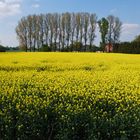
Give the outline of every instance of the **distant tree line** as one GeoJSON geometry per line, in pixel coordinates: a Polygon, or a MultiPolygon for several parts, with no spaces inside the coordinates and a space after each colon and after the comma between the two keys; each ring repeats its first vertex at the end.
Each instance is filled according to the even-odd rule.
{"type": "Polygon", "coordinates": [[[115,44],[113,52],[117,53],[121,53],[136,54],[140,54],[140,42],[136,42],[132,41],[133,42],[123,42],[116,44],[115,44]]]}
{"type": "Polygon", "coordinates": [[[5,52],[6,50],[6,48],[4,46],[0,45],[0,52],[5,52]]]}
{"type": "Polygon", "coordinates": [[[9,46],[6,47],[2,45],[0,45],[0,52],[4,52],[9,51],[7,52],[12,51],[19,51],[21,49],[18,47],[7,47],[9,46]]]}
{"type": "Polygon", "coordinates": [[[117,53],[121,53],[136,54],[140,54],[140,35],[136,36],[134,40],[130,42],[124,42],[116,43],[114,46],[114,51],[113,52],[117,53]]]}
{"type": "Polygon", "coordinates": [[[106,18],[102,18],[101,20],[97,21],[97,17],[96,14],[84,13],[70,13],[66,12],[68,13],[64,13],[60,14],[56,13],[50,14],[52,13],[37,15],[30,15],[26,17],[23,17],[19,22],[16,28],[16,32],[19,40],[20,46],[23,50],[28,51],[90,51],[103,50],[104,48],[103,46],[107,43],[117,43],[119,40],[122,22],[118,18],[111,15],[106,18]],[[100,48],[96,47],[94,44],[95,36],[96,38],[95,31],[98,23],[101,35],[101,39],[100,48]]]}

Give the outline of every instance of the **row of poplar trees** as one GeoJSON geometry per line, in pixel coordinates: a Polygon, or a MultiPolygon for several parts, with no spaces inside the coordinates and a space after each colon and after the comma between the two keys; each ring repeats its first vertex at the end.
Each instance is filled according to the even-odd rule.
{"type": "Polygon", "coordinates": [[[52,13],[37,15],[30,15],[26,17],[23,17],[19,22],[16,28],[16,32],[19,40],[20,47],[26,51],[39,51],[43,49],[41,48],[44,48],[48,51],[92,51],[94,44],[95,37],[96,27],[98,27],[101,34],[101,43],[100,43],[102,48],[108,43],[117,43],[119,40],[121,30],[121,26],[122,24],[118,18],[111,15],[98,21],[97,18],[96,14],[84,13],[70,13],[66,12],[68,13],[64,13],[60,14],[56,13],[50,14],[52,13]]]}

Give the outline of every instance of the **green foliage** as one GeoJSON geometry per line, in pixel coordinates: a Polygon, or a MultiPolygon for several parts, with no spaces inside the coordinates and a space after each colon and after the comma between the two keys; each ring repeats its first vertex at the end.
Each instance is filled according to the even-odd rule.
{"type": "Polygon", "coordinates": [[[138,37],[137,35],[133,41],[134,42],[140,42],[140,35],[138,35],[138,37]]]}
{"type": "Polygon", "coordinates": [[[44,45],[38,50],[42,52],[47,52],[51,51],[51,47],[48,46],[48,45],[44,45]]]}
{"type": "Polygon", "coordinates": [[[0,52],[2,52],[6,51],[6,48],[4,46],[0,45],[0,52]]]}
{"type": "Polygon", "coordinates": [[[0,52],[2,52],[9,51],[7,52],[11,51],[12,52],[21,50],[18,48],[20,47],[8,47],[7,45],[7,47],[0,45],[0,52]]]}
{"type": "Polygon", "coordinates": [[[117,44],[116,43],[113,47],[113,52],[119,53],[123,53],[136,54],[140,54],[140,42],[135,41],[133,42],[124,42],[117,44]]]}
{"type": "Polygon", "coordinates": [[[80,42],[74,42],[73,46],[73,50],[76,51],[82,51],[83,47],[83,44],[80,42]]]}
{"type": "Polygon", "coordinates": [[[0,55],[0,80],[0,140],[11,139],[25,139],[35,140],[33,139],[42,140],[54,140],[52,139],[61,140],[118,140],[116,139],[125,140],[131,140],[140,139],[140,56],[138,55],[107,54],[85,53],[6,53],[0,55]]]}
{"type": "Polygon", "coordinates": [[[105,46],[106,42],[107,34],[108,34],[109,24],[106,18],[102,18],[102,19],[98,21],[98,23],[101,35],[101,45],[102,43],[101,47],[105,46]]]}

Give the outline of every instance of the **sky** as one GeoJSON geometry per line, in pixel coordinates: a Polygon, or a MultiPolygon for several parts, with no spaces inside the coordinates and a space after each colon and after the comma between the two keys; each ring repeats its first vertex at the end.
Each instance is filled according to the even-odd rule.
{"type": "MultiPolygon", "coordinates": [[[[19,45],[15,31],[16,25],[17,27],[18,22],[23,16],[27,16],[30,14],[50,13],[54,13],[56,12],[60,13],[67,12],[83,12],[96,13],[98,20],[109,15],[113,15],[120,18],[119,19],[123,22],[122,29],[120,39],[122,41],[132,41],[136,36],[140,34],[140,0],[0,0],[0,44],[7,46],[17,46],[19,45]]],[[[97,28],[96,33],[97,36],[94,43],[98,45],[100,41],[100,34],[97,28]]]]}

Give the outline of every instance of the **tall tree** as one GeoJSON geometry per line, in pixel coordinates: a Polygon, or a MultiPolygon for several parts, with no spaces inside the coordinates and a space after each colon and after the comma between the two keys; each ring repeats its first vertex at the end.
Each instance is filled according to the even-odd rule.
{"type": "Polygon", "coordinates": [[[30,14],[27,18],[27,22],[28,36],[28,41],[30,53],[32,50],[33,41],[32,43],[33,36],[33,31],[32,24],[33,26],[32,22],[33,24],[32,20],[32,16],[30,14]]]}
{"type": "Polygon", "coordinates": [[[18,24],[17,28],[16,26],[16,31],[18,38],[20,47],[26,51],[27,53],[28,49],[28,39],[27,41],[28,37],[27,22],[25,18],[26,17],[23,17],[18,24]]]}
{"type": "Polygon", "coordinates": [[[65,13],[65,20],[66,34],[66,38],[67,46],[66,44],[67,48],[68,49],[70,38],[71,32],[71,28],[70,24],[71,20],[71,14],[69,13],[65,13]]]}
{"type": "Polygon", "coordinates": [[[76,33],[75,31],[76,35],[76,42],[80,41],[79,40],[79,36],[80,26],[80,13],[77,13],[76,16],[76,33]]]}
{"type": "Polygon", "coordinates": [[[108,36],[108,42],[114,44],[118,42],[119,40],[120,35],[121,31],[122,22],[120,21],[118,17],[113,17],[115,16],[111,15],[107,17],[108,23],[109,23],[108,36]]]}
{"type": "Polygon", "coordinates": [[[100,45],[103,50],[104,50],[105,45],[107,42],[107,38],[109,26],[108,20],[106,18],[102,18],[102,19],[98,21],[99,29],[99,30],[101,34],[101,40],[100,45]]]}
{"type": "Polygon", "coordinates": [[[33,15],[32,18],[32,23],[33,21],[32,26],[32,34],[33,48],[34,53],[36,49],[37,40],[36,36],[37,37],[36,35],[37,31],[36,32],[37,22],[36,15],[33,15]]]}
{"type": "Polygon", "coordinates": [[[118,17],[115,17],[115,22],[114,20],[115,24],[114,22],[113,34],[114,32],[113,37],[113,39],[114,43],[113,41],[114,44],[119,42],[119,40],[121,32],[122,27],[122,23],[118,17]]]}
{"type": "Polygon", "coordinates": [[[76,17],[75,13],[72,13],[71,16],[71,51],[73,51],[74,39],[75,32],[76,24],[76,17]]]}
{"type": "Polygon", "coordinates": [[[62,17],[59,13],[58,20],[58,41],[59,47],[59,51],[61,51],[61,47],[62,39],[62,32],[61,19],[62,17]]]}
{"type": "Polygon", "coordinates": [[[91,52],[91,48],[93,44],[93,42],[96,36],[95,37],[95,32],[97,20],[97,18],[96,14],[91,14],[89,18],[89,22],[90,22],[88,34],[89,36],[89,42],[90,48],[89,48],[91,52]]]}
{"type": "Polygon", "coordinates": [[[36,37],[37,47],[38,52],[41,46],[40,35],[40,16],[38,16],[40,15],[36,16],[36,37]]]}
{"type": "Polygon", "coordinates": [[[87,37],[88,32],[89,20],[89,13],[84,13],[84,39],[85,51],[87,51],[87,43],[88,35],[87,37]]]}
{"type": "Polygon", "coordinates": [[[49,13],[48,15],[48,19],[49,29],[49,44],[52,52],[53,39],[54,34],[53,27],[53,14],[49,13]]]}
{"type": "Polygon", "coordinates": [[[39,30],[40,34],[40,40],[41,46],[40,46],[41,48],[44,44],[44,15],[42,13],[39,17],[39,26],[40,32],[39,30]]]}
{"type": "Polygon", "coordinates": [[[45,41],[45,45],[49,46],[48,45],[49,35],[49,28],[48,17],[49,19],[48,14],[45,14],[44,17],[44,29],[45,41]]]}
{"type": "Polygon", "coordinates": [[[83,39],[83,35],[84,23],[84,13],[80,13],[80,36],[79,34],[80,38],[79,36],[80,40],[79,38],[79,43],[78,43],[80,47],[80,50],[82,50],[83,39]]]}
{"type": "Polygon", "coordinates": [[[55,52],[57,49],[57,45],[58,31],[58,26],[59,16],[56,12],[53,16],[53,24],[54,38],[54,48],[53,48],[55,52]]]}
{"type": "Polygon", "coordinates": [[[65,25],[65,14],[63,12],[61,22],[61,27],[62,31],[61,29],[62,35],[62,44],[61,42],[62,46],[62,50],[64,51],[65,41],[65,35],[66,31],[65,28],[66,30],[65,25]]]}

